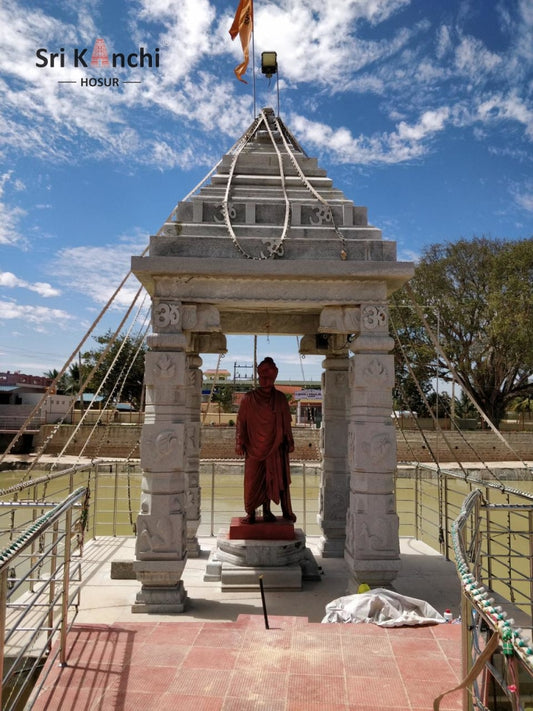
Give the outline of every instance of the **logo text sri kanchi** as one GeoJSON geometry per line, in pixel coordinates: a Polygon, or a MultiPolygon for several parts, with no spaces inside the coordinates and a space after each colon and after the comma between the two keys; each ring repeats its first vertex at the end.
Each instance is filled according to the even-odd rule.
{"type": "Polygon", "coordinates": [[[49,67],[54,68],[64,68],[68,64],[76,68],[123,68],[127,67],[134,68],[159,68],[159,47],[152,52],[146,51],[144,47],[140,47],[138,51],[129,53],[119,52],[109,53],[104,40],[98,37],[95,42],[92,52],[89,57],[89,48],[80,49],[76,47],[69,56],[63,47],[57,52],[49,52],[47,48],[40,48],[36,50],[37,61],[35,65],[39,68],[49,67]]]}

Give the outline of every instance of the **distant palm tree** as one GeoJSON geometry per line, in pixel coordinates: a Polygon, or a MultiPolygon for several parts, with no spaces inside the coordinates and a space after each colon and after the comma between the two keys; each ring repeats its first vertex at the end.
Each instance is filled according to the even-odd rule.
{"type": "Polygon", "coordinates": [[[519,424],[522,429],[524,426],[525,416],[527,413],[530,417],[533,412],[533,396],[523,396],[525,397],[516,398],[511,404],[509,409],[514,412],[519,413],[519,424]]]}
{"type": "MultiPolygon", "coordinates": [[[[56,386],[56,390],[57,394],[66,394],[67,381],[66,374],[63,374],[57,382],[56,386]]],[[[59,371],[56,369],[52,369],[45,372],[44,375],[46,378],[50,378],[53,382],[57,377],[59,375],[59,371]]]]}
{"type": "Polygon", "coordinates": [[[69,368],[68,372],[65,374],[66,380],[66,393],[73,395],[78,393],[82,384],[82,379],[80,367],[78,363],[72,363],[69,368]]]}

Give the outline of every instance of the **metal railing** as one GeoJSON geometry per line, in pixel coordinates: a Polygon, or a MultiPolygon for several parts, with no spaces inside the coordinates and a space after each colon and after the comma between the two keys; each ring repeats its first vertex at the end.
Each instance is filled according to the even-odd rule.
{"type": "Polygon", "coordinates": [[[509,605],[517,606],[529,617],[530,623],[533,616],[533,592],[532,571],[533,549],[533,515],[530,508],[533,504],[533,482],[529,472],[520,472],[525,477],[523,482],[515,480],[509,481],[493,478],[485,480],[477,469],[471,473],[418,464],[407,468],[408,476],[401,476],[401,469],[396,481],[397,505],[400,522],[400,534],[413,536],[423,541],[450,559],[454,557],[454,549],[452,537],[452,525],[461,512],[465,498],[475,489],[482,489],[485,502],[483,524],[480,535],[479,544],[482,552],[477,573],[490,588],[507,600],[509,605]]]}
{"type": "Polygon", "coordinates": [[[533,538],[532,518],[533,502],[496,504],[489,501],[481,489],[475,489],[467,496],[451,529],[451,534],[458,574],[461,582],[462,596],[463,668],[469,683],[464,684],[463,709],[525,711],[533,706],[533,649],[531,637],[531,567],[525,576],[520,563],[531,566],[531,549],[533,538]],[[501,535],[526,539],[530,555],[522,556],[515,542],[509,550],[493,551],[494,543],[501,535]],[[522,584],[524,588],[520,601],[506,599],[495,592],[503,581],[512,594],[522,584]],[[507,574],[503,578],[498,569],[503,568],[507,574]],[[511,581],[511,577],[519,581],[518,585],[511,581]]]}
{"type": "MultiPolygon", "coordinates": [[[[503,609],[525,615],[524,629],[531,629],[531,600],[533,596],[531,562],[533,558],[531,535],[533,524],[531,510],[526,508],[533,502],[533,495],[495,481],[481,482],[479,475],[465,476],[464,472],[450,471],[428,465],[411,465],[399,470],[396,481],[397,507],[400,520],[400,535],[416,537],[452,559],[456,553],[452,524],[462,512],[464,500],[475,487],[484,489],[481,525],[464,524],[481,551],[475,560],[475,572],[482,584],[493,591],[503,609]]],[[[85,490],[83,522],[87,538],[134,535],[140,498],[142,475],[138,462],[97,460],[61,471],[31,473],[36,479],[19,481],[20,477],[29,477],[25,472],[10,475],[15,483],[0,491],[0,550],[7,549],[42,516],[81,487],[85,490]]],[[[214,536],[242,507],[242,462],[202,462],[200,480],[202,507],[198,536],[214,536]]],[[[321,531],[316,521],[320,483],[319,468],[302,463],[291,468],[291,495],[299,526],[309,535],[320,535],[321,531]]],[[[48,550],[43,538],[37,536],[27,557],[30,561],[41,561],[48,550]]],[[[13,578],[8,565],[7,582],[11,586],[13,578]]],[[[43,636],[46,655],[49,644],[43,636]]]]}
{"type": "Polygon", "coordinates": [[[84,509],[81,503],[86,498],[87,488],[82,486],[56,505],[27,501],[11,502],[14,519],[19,512],[25,517],[28,511],[45,510],[23,531],[19,530],[0,556],[0,683],[1,708],[5,711],[20,709],[27,698],[44,663],[49,656],[54,641],[59,637],[57,652],[60,662],[65,663],[67,633],[76,616],[81,580],[81,551],[83,543],[84,509]]]}

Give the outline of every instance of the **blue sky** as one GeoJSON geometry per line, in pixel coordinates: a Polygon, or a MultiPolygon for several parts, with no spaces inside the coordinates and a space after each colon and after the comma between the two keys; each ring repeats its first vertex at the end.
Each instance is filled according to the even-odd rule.
{"type": "MultiPolygon", "coordinates": [[[[239,83],[232,72],[242,56],[238,39],[232,43],[228,32],[239,0],[67,0],[31,2],[3,0],[0,15],[0,369],[38,374],[63,366],[128,270],[131,255],[140,254],[179,200],[189,193],[254,119],[252,84],[239,83]],[[88,47],[87,60],[97,38],[104,38],[109,53],[159,52],[159,66],[101,69],[73,66],[73,52],[88,47]],[[82,78],[118,78],[118,87],[81,87],[82,78]],[[50,66],[50,53],[64,49],[64,66],[50,66]]],[[[317,157],[337,186],[357,204],[368,206],[369,221],[398,244],[398,259],[416,260],[425,245],[483,234],[512,239],[533,237],[533,105],[533,3],[525,0],[255,0],[255,64],[263,50],[276,50],[280,68],[280,115],[309,154],[317,157]]],[[[259,338],[259,356],[274,355],[282,378],[311,380],[320,376],[320,358],[298,359],[296,339],[259,338]]],[[[129,278],[116,303],[96,329],[97,334],[116,327],[139,284],[129,278]]],[[[252,338],[231,338],[222,366],[232,372],[234,362],[252,362],[252,338]]],[[[275,87],[256,72],[256,107],[277,106],[275,87]]],[[[217,358],[205,357],[204,368],[214,367],[217,358]]]]}

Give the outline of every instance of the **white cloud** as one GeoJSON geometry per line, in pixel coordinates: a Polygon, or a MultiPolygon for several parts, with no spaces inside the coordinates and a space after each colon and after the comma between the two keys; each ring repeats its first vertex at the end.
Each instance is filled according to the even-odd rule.
{"type": "MultiPolygon", "coordinates": [[[[148,242],[147,236],[138,235],[134,237],[122,237],[117,243],[99,246],[85,246],[65,248],[58,253],[52,265],[53,272],[60,282],[71,291],[81,293],[98,305],[106,304],[130,270],[131,255],[142,253],[148,242]]],[[[132,275],[124,285],[115,299],[114,306],[122,307],[130,305],[141,284],[132,275]]]]}
{"type": "Polygon", "coordinates": [[[0,272],[0,287],[11,288],[25,288],[36,293],[45,298],[58,296],[61,294],[61,290],[56,289],[46,282],[36,282],[32,284],[24,280],[17,277],[12,272],[0,272]]]}
{"type": "Polygon", "coordinates": [[[476,117],[479,121],[490,123],[496,121],[510,121],[517,122],[523,125],[529,138],[533,140],[533,112],[521,97],[513,92],[506,95],[496,94],[478,104],[476,117]]]}
{"type": "Polygon", "coordinates": [[[0,321],[5,320],[19,320],[26,323],[34,324],[38,326],[44,323],[54,323],[59,326],[66,320],[72,320],[74,317],[63,310],[33,305],[24,305],[9,301],[0,301],[0,321]]]}
{"type": "MultiPolygon", "coordinates": [[[[17,243],[23,243],[24,239],[19,230],[19,221],[25,215],[25,211],[19,207],[13,207],[6,204],[2,199],[5,191],[5,187],[11,179],[12,171],[9,171],[0,176],[0,244],[9,245],[13,245],[17,243]]],[[[20,190],[20,184],[15,180],[15,189],[20,190]]]]}
{"type": "Polygon", "coordinates": [[[370,138],[353,136],[347,128],[342,127],[335,129],[318,122],[312,122],[304,117],[297,115],[292,116],[290,122],[303,144],[309,143],[330,155],[334,161],[361,164],[397,163],[417,158],[427,152],[427,141],[435,134],[443,130],[450,113],[446,106],[434,111],[427,111],[422,115],[417,123],[411,124],[401,120],[396,130],[388,134],[376,134],[370,138]]]}
{"type": "Polygon", "coordinates": [[[463,37],[460,42],[455,51],[455,64],[459,73],[468,75],[471,80],[477,81],[484,78],[486,72],[492,72],[496,67],[502,63],[502,58],[486,49],[481,41],[472,37],[463,37]]]}
{"type": "MultiPolygon", "coordinates": [[[[236,3],[226,3],[223,12],[214,0],[138,0],[130,6],[127,40],[160,46],[161,68],[142,74],[142,84],[123,86],[118,90],[83,89],[77,84],[58,85],[57,77],[78,82],[88,71],[68,66],[60,70],[36,67],[36,48],[90,46],[99,29],[93,0],[86,0],[77,6],[62,7],[62,21],[36,6],[23,7],[12,1],[0,8],[3,44],[0,60],[0,109],[6,153],[12,150],[53,161],[76,161],[90,158],[156,165],[162,169],[212,163],[226,137],[236,138],[251,121],[251,92],[244,92],[230,70],[241,58],[240,42],[230,40],[228,31],[236,3]],[[178,130],[168,130],[171,121],[178,130]]],[[[327,104],[329,96],[342,93],[353,101],[357,94],[384,97],[383,112],[403,117],[394,134],[353,136],[320,123],[320,131],[333,138],[333,154],[347,146],[346,162],[403,161],[424,154],[422,142],[442,129],[427,122],[441,120],[442,93],[450,97],[450,113],[456,117],[453,126],[460,126],[459,113],[469,122],[492,122],[495,111],[487,97],[487,82],[491,81],[491,95],[501,94],[498,119],[519,121],[530,140],[533,136],[532,119],[523,95],[525,86],[516,84],[533,62],[530,39],[533,20],[528,0],[519,1],[520,23],[507,12],[506,31],[515,40],[505,52],[493,53],[479,39],[463,33],[460,21],[433,26],[426,18],[414,23],[402,20],[402,12],[413,0],[267,0],[256,4],[256,55],[266,48],[277,50],[287,105],[300,99],[291,97],[292,90],[313,87],[315,96],[306,99],[308,134],[315,135],[311,111],[327,104]]],[[[21,238],[13,235],[21,213],[4,205],[0,210],[0,243],[13,243],[21,238]]],[[[258,93],[266,90],[258,81],[258,93]]],[[[130,70],[120,70],[124,79],[130,70]]]]}
{"type": "Polygon", "coordinates": [[[533,183],[529,183],[526,185],[512,190],[513,197],[517,205],[526,211],[533,213],[533,183]]]}

